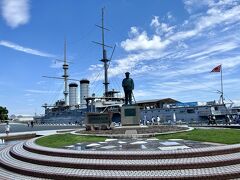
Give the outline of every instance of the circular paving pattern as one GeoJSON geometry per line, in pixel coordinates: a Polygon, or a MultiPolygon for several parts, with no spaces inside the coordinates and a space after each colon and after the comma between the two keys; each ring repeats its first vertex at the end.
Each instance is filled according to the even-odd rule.
{"type": "MultiPolygon", "coordinates": [[[[131,151],[107,150],[97,151],[89,150],[79,151],[67,149],[56,149],[43,147],[35,144],[34,139],[12,145],[6,147],[0,150],[0,179],[7,179],[75,179],[231,179],[240,177],[240,144],[230,145],[224,145],[193,148],[188,148],[177,150],[146,150],[142,151],[138,150],[131,151]]],[[[168,146],[179,146],[179,140],[159,142],[158,143],[163,143],[161,147],[168,146]]],[[[137,140],[130,143],[145,144],[146,140],[137,140]]],[[[113,140],[117,142],[122,140],[113,140]]]]}
{"type": "Polygon", "coordinates": [[[157,139],[157,138],[152,137],[150,138],[137,138],[117,139],[115,138],[107,139],[103,142],[87,143],[88,142],[82,143],[78,143],[74,145],[66,146],[63,148],[68,149],[83,151],[135,151],[159,151],[172,150],[176,150],[194,148],[201,148],[205,147],[216,146],[220,144],[212,143],[207,143],[194,141],[178,139],[162,140],[157,139]]]}

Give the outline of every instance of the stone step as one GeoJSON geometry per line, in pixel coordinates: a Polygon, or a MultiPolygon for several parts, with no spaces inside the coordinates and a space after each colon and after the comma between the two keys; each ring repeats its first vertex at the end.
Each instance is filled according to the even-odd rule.
{"type": "Polygon", "coordinates": [[[236,178],[240,177],[240,164],[226,166],[207,168],[188,169],[166,170],[151,170],[133,171],[127,170],[123,171],[117,170],[101,170],[83,169],[67,168],[39,165],[18,160],[11,156],[10,153],[11,147],[8,147],[0,151],[0,166],[19,174],[28,175],[33,175],[36,177],[44,178],[63,179],[115,179],[119,178],[128,179],[219,179],[225,179],[236,178]]]}
{"type": "Polygon", "coordinates": [[[240,164],[240,152],[236,153],[220,155],[213,156],[199,157],[188,158],[168,159],[152,159],[136,160],[128,159],[124,160],[106,159],[98,159],[76,158],[60,157],[45,155],[34,153],[28,151],[23,148],[23,142],[15,145],[11,147],[10,153],[13,157],[19,160],[31,163],[42,165],[62,167],[84,169],[119,170],[133,170],[137,171],[146,170],[158,170],[181,169],[191,169],[212,167],[223,166],[235,164],[240,164]]]}
{"type": "Polygon", "coordinates": [[[31,140],[26,141],[23,146],[28,151],[40,154],[62,157],[84,158],[93,159],[129,159],[127,160],[134,159],[171,159],[182,158],[197,157],[210,156],[227,154],[232,153],[236,153],[240,152],[240,144],[229,145],[223,146],[215,146],[204,148],[193,148],[181,150],[161,151],[83,151],[69,150],[63,149],[49,148],[41,146],[40,146],[34,143],[35,139],[31,139],[31,140]]]}
{"type": "MultiPolygon", "coordinates": [[[[42,178],[38,178],[31,176],[27,176],[15,173],[7,170],[0,167],[0,179],[3,180],[45,180],[42,178]]],[[[46,177],[45,179],[47,180],[46,177]]]]}

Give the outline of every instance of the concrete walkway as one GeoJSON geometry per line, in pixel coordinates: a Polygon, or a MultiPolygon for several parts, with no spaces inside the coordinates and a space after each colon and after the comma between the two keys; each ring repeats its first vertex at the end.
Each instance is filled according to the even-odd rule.
{"type": "MultiPolygon", "coordinates": [[[[36,136],[43,136],[47,135],[56,134],[57,132],[64,131],[73,131],[76,129],[57,129],[59,130],[54,130],[40,131],[36,131],[22,132],[10,133],[8,136],[16,136],[23,135],[36,134],[36,136]]],[[[3,138],[7,136],[7,135],[5,134],[7,133],[0,133],[0,138],[3,138]]]]}

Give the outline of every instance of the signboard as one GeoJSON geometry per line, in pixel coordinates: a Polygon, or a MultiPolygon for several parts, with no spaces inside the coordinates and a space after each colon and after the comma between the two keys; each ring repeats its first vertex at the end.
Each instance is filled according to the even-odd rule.
{"type": "Polygon", "coordinates": [[[181,107],[193,107],[198,105],[198,103],[196,102],[187,102],[183,103],[179,102],[180,103],[176,103],[176,106],[181,107]]]}
{"type": "Polygon", "coordinates": [[[121,120],[122,126],[126,126],[139,125],[140,121],[140,110],[139,106],[135,105],[130,105],[132,106],[122,106],[121,109],[121,120]]]}
{"type": "Polygon", "coordinates": [[[110,124],[110,115],[107,113],[88,113],[87,116],[87,124],[110,124]]]}

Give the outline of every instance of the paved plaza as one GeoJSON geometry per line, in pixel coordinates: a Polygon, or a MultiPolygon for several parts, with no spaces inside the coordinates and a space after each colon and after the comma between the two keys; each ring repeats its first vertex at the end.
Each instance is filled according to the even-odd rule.
{"type": "MultiPolygon", "coordinates": [[[[37,145],[35,141],[38,137],[33,139],[7,142],[0,142],[0,179],[20,180],[51,179],[108,179],[217,179],[235,179],[240,178],[240,144],[229,145],[225,145],[214,143],[201,142],[179,139],[160,140],[154,137],[142,138],[107,138],[105,141],[92,143],[79,143],[60,148],[49,148],[37,145]]],[[[80,129],[76,126],[36,126],[32,128],[20,124],[12,124],[12,127],[16,130],[15,134],[23,134],[36,132],[45,135],[55,133],[57,130],[80,129]],[[25,128],[30,131],[24,132],[25,128]]]]}
{"type": "MultiPolygon", "coordinates": [[[[230,145],[223,145],[175,150],[141,151],[142,150],[128,151],[92,151],[90,150],[80,151],[65,149],[46,148],[35,144],[35,139],[31,139],[5,148],[0,150],[0,178],[3,179],[86,179],[218,179],[232,179],[240,177],[240,144],[230,145]]],[[[177,146],[177,140],[160,142],[164,146],[177,146]]],[[[135,143],[143,143],[144,141],[137,140],[135,143]]],[[[114,141],[109,139],[106,142],[114,141]]]]}

